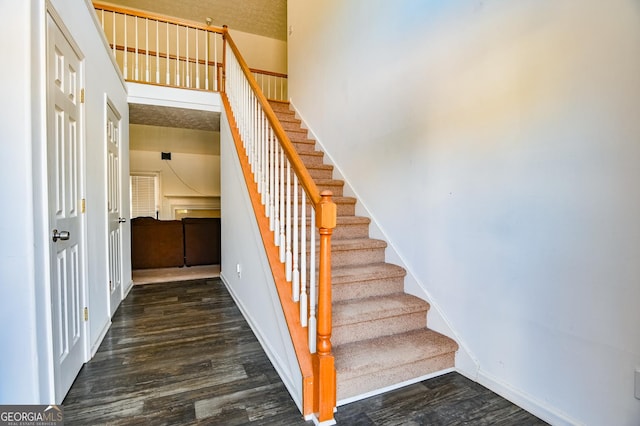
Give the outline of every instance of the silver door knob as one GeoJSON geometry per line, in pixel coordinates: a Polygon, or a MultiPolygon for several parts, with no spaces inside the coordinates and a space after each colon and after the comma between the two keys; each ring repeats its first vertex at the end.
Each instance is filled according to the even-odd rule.
{"type": "Polygon", "coordinates": [[[119,223],[124,223],[126,222],[126,218],[124,218],[120,217],[118,220],[119,223]]]}
{"type": "Polygon", "coordinates": [[[64,240],[69,240],[70,236],[70,235],[69,231],[59,231],[55,229],[54,228],[52,238],[53,242],[57,242],[59,240],[57,239],[64,240]]]}

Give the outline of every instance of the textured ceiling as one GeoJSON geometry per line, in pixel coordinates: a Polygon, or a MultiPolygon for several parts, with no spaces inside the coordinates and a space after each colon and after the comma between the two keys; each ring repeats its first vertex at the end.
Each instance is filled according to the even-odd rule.
{"type": "Polygon", "coordinates": [[[166,127],[182,128],[199,130],[216,131],[220,131],[220,112],[214,112],[161,106],[134,104],[129,104],[129,122],[132,124],[141,124],[166,127]]]}
{"type": "Polygon", "coordinates": [[[194,21],[204,24],[208,16],[213,20],[211,25],[220,27],[227,24],[231,29],[286,41],[287,35],[287,25],[286,16],[287,0],[107,0],[106,2],[124,7],[133,8],[155,13],[194,21]]]}

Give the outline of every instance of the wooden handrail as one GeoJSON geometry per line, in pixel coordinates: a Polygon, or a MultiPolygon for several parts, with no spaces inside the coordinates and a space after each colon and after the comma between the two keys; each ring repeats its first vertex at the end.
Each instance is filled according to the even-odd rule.
{"type": "Polygon", "coordinates": [[[164,15],[150,13],[142,10],[129,7],[125,8],[103,3],[98,1],[93,1],[94,8],[126,15],[136,16],[140,18],[146,18],[172,24],[177,24],[215,33],[222,34],[226,31],[223,28],[211,26],[193,21],[175,18],[164,15]]]}
{"type": "MultiPolygon", "coordinates": [[[[312,355],[313,367],[313,376],[311,384],[303,377],[303,399],[305,403],[310,399],[308,392],[312,392],[313,410],[321,423],[333,420],[333,415],[336,404],[336,378],[335,361],[332,354],[331,337],[332,330],[331,287],[331,237],[337,221],[337,206],[331,199],[331,191],[320,192],[298,154],[250,71],[226,27],[223,40],[233,53],[242,72],[270,125],[302,187],[313,204],[316,214],[317,225],[320,235],[320,242],[318,278],[317,351],[312,355]]],[[[290,291],[282,301],[283,308],[289,303],[290,291]]],[[[291,338],[295,340],[298,327],[291,327],[297,331],[291,333],[291,338]]],[[[297,319],[287,325],[300,325],[297,319]]],[[[305,405],[302,414],[307,414],[309,407],[305,405]]],[[[223,97],[226,98],[226,87],[223,86],[223,97]]],[[[282,265],[281,261],[275,264],[282,265]]]]}
{"type": "Polygon", "coordinates": [[[250,68],[249,70],[254,73],[260,74],[263,75],[272,76],[282,78],[287,78],[288,76],[287,74],[270,71],[263,70],[254,68],[250,68]]]}
{"type": "Polygon", "coordinates": [[[321,199],[320,193],[315,182],[299,157],[296,150],[261,90],[235,43],[225,27],[225,32],[223,37],[233,52],[251,88],[263,109],[267,118],[273,129],[276,137],[280,142],[285,154],[290,162],[292,167],[298,176],[299,180],[313,204],[317,207],[321,199]]]}

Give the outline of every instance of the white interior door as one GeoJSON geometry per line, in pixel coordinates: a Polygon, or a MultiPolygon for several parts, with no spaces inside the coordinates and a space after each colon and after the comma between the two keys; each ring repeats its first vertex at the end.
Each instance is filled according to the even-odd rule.
{"type": "Polygon", "coordinates": [[[122,298],[122,266],[123,262],[122,255],[122,238],[121,225],[126,219],[121,216],[121,191],[120,142],[120,116],[111,104],[107,102],[107,120],[106,127],[107,153],[107,187],[108,200],[107,204],[108,210],[108,233],[109,279],[110,305],[111,317],[114,314],[122,298]]]}
{"type": "Polygon", "coordinates": [[[47,20],[47,160],[50,236],[51,278],[52,334],[53,339],[55,395],[56,403],[61,403],[85,360],[86,342],[86,331],[83,315],[85,283],[84,276],[84,220],[82,195],[83,185],[82,157],[84,145],[82,117],[83,112],[81,95],[83,63],[72,44],[48,13],[47,20]]]}

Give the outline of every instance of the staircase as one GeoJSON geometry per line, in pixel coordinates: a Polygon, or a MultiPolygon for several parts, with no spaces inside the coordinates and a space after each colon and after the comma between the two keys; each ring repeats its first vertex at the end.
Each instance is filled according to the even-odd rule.
{"type": "Polygon", "coordinates": [[[385,262],[386,242],[369,238],[369,218],[355,216],[356,198],[343,196],[343,181],[333,179],[333,166],[323,163],[324,153],[316,149],[314,140],[308,139],[308,132],[303,128],[288,103],[272,101],[271,105],[301,158],[320,190],[331,189],[337,208],[337,225],[332,237],[332,266],[333,328],[332,340],[337,376],[337,400],[340,401],[452,367],[458,346],[453,340],[426,327],[426,315],[429,308],[428,302],[403,292],[405,272],[403,268],[385,262]]]}

